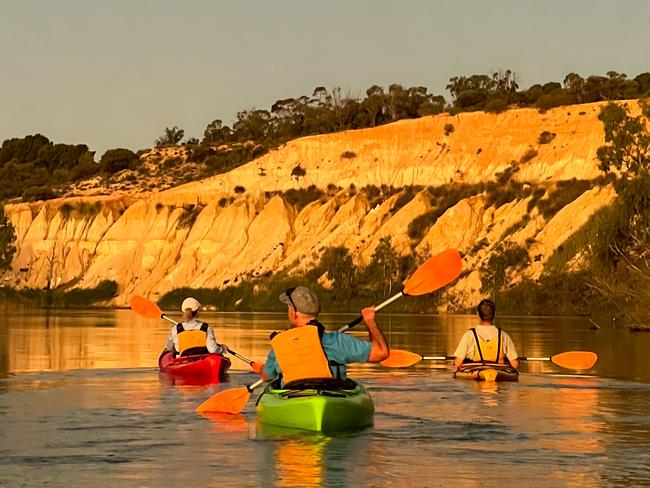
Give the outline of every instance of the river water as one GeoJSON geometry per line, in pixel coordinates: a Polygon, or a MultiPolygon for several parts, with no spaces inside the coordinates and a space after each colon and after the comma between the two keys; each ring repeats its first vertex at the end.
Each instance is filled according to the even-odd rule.
{"type": "MultiPolygon", "coordinates": [[[[349,375],[367,386],[376,402],[375,426],[360,432],[332,436],[269,431],[256,424],[253,397],[242,415],[206,418],[193,413],[194,407],[218,391],[256,380],[235,357],[227,384],[204,387],[174,385],[156,371],[156,362],[169,330],[165,322],[139,319],[128,310],[110,311],[5,312],[0,321],[0,487],[297,486],[412,487],[437,486],[650,486],[650,333],[632,333],[603,324],[599,331],[590,330],[586,318],[502,317],[498,323],[511,334],[521,356],[546,356],[569,350],[592,350],[600,356],[595,368],[580,376],[546,362],[523,363],[520,383],[486,384],[451,379],[448,363],[425,361],[403,371],[361,364],[350,368],[349,375]]],[[[392,315],[381,312],[377,319],[393,347],[428,355],[451,354],[461,334],[474,324],[474,317],[461,315],[392,315]]],[[[285,328],[285,315],[208,313],[201,316],[215,327],[217,339],[248,358],[264,360],[270,331],[285,328]]],[[[352,319],[354,315],[323,315],[322,320],[332,330],[352,319]]]]}

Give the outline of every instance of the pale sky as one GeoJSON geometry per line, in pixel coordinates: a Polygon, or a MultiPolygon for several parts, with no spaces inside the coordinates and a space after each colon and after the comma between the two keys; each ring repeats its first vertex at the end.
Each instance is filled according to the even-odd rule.
{"type": "Polygon", "coordinates": [[[126,147],[134,150],[150,147],[166,126],[178,125],[190,136],[201,137],[206,124],[219,117],[230,125],[236,111],[253,107],[267,108],[278,99],[311,94],[314,86],[338,87],[357,95],[373,84],[423,85],[449,99],[444,87],[450,77],[512,68],[518,75],[521,88],[537,82],[560,81],[571,70],[582,75],[602,74],[611,69],[633,76],[650,69],[650,0],[554,0],[527,2],[523,0],[460,1],[410,0],[335,0],[318,2],[281,0],[185,1],[150,0],[0,0],[0,140],[40,132],[56,142],[88,144],[98,158],[107,148],[126,147]]]}

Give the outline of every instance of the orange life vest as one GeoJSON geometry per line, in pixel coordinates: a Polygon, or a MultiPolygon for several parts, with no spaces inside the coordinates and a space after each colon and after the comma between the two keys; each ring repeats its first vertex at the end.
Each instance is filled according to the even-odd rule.
{"type": "Polygon", "coordinates": [[[176,326],[179,350],[178,355],[183,356],[199,354],[206,354],[209,352],[206,345],[208,326],[209,325],[204,322],[199,330],[185,330],[181,322],[176,326]]]}
{"type": "Polygon", "coordinates": [[[474,362],[507,364],[506,363],[505,357],[502,345],[502,330],[498,327],[498,332],[497,341],[485,341],[478,335],[475,328],[471,329],[475,339],[474,354],[472,359],[474,362]]]}
{"type": "Polygon", "coordinates": [[[317,379],[332,379],[332,374],[329,367],[329,363],[322,346],[318,326],[307,325],[293,328],[279,333],[272,338],[271,343],[285,384],[300,380],[317,379]]]}

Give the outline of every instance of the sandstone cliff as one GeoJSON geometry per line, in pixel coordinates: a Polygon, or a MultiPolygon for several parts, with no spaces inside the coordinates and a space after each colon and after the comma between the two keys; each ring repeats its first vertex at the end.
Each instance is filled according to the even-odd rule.
{"type": "Polygon", "coordinates": [[[594,185],[549,218],[529,206],[531,195],[501,205],[488,203],[485,192],[464,198],[443,213],[422,238],[414,241],[406,232],[413,219],[431,210],[434,205],[423,190],[401,207],[395,205],[399,193],[373,205],[365,193],[348,190],[368,185],[401,187],[473,184],[492,180],[508,168],[516,168],[513,179],[549,193],[556,182],[573,179],[592,180],[600,175],[595,151],[603,142],[602,125],[597,119],[600,103],[562,107],[543,114],[531,109],[511,110],[500,114],[472,113],[407,120],[376,128],[303,138],[289,143],[229,173],[139,197],[114,196],[64,199],[6,206],[6,211],[17,230],[17,249],[11,271],[3,277],[4,284],[20,287],[66,286],[88,288],[108,278],[119,282],[120,294],[113,304],[124,305],[133,292],[156,298],[176,287],[222,287],[239,281],[246,274],[262,274],[289,266],[301,270],[314,264],[326,246],[347,246],[358,263],[367,263],[381,236],[391,235],[394,248],[400,253],[430,254],[452,246],[464,253],[466,273],[449,292],[457,304],[471,304],[480,294],[482,264],[506,241],[526,248],[532,264],[521,274],[535,278],[539,276],[548,257],[600,207],[609,203],[615,195],[608,185],[594,185]],[[312,185],[325,190],[330,185],[330,196],[298,208],[276,193],[312,185]],[[550,143],[537,142],[542,131],[551,134],[550,143]],[[235,186],[245,187],[245,192],[234,194],[235,186]]]}

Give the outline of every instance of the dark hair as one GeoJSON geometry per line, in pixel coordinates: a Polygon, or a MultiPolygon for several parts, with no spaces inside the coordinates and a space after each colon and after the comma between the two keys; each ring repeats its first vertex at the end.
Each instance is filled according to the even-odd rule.
{"type": "Polygon", "coordinates": [[[494,320],[495,316],[496,307],[494,303],[490,300],[485,299],[480,302],[477,308],[478,314],[481,320],[488,321],[492,322],[494,320]]]}

